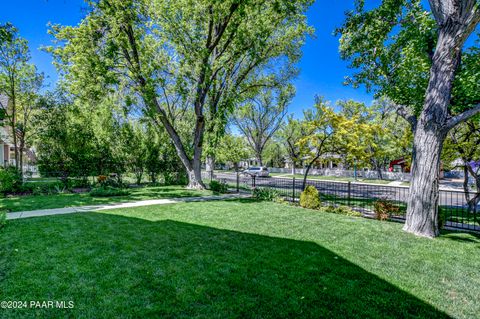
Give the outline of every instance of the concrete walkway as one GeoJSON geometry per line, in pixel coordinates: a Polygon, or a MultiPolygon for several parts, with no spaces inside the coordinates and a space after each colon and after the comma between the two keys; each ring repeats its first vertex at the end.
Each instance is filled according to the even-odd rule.
{"type": "Polygon", "coordinates": [[[35,217],[44,216],[67,214],[92,211],[110,210],[113,209],[128,208],[146,206],[171,204],[187,202],[197,202],[219,200],[239,198],[247,198],[252,196],[249,194],[241,193],[239,194],[234,194],[218,195],[194,197],[175,198],[163,199],[148,200],[100,205],[81,206],[50,209],[35,210],[7,213],[7,220],[35,217]]]}

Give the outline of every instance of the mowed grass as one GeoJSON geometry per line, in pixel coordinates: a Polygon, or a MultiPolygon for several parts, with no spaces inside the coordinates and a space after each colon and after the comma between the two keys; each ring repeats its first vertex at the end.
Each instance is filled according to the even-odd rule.
{"type": "Polygon", "coordinates": [[[2,300],[62,300],[74,302],[74,309],[0,309],[0,317],[5,318],[448,318],[476,318],[480,312],[480,238],[471,234],[447,233],[434,240],[414,237],[401,231],[403,225],[312,211],[285,205],[244,200],[154,206],[110,211],[35,218],[10,221],[0,235],[0,288],[2,300]]]}
{"type": "Polygon", "coordinates": [[[203,196],[212,195],[212,192],[207,190],[203,191],[191,190],[181,186],[160,186],[156,187],[146,187],[132,188],[128,189],[130,194],[125,196],[105,197],[93,197],[86,193],[69,193],[46,195],[9,196],[9,197],[0,198],[0,209],[12,212],[19,211],[25,211],[41,209],[45,209],[91,205],[107,204],[134,201],[154,199],[203,196]]]}

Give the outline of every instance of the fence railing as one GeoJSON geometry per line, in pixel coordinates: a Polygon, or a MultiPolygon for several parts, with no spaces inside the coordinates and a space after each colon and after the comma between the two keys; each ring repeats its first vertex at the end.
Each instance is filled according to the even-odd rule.
{"type": "MultiPolygon", "coordinates": [[[[371,179],[377,179],[382,178],[386,180],[408,181],[412,178],[410,173],[383,171],[382,172],[380,177],[377,171],[367,170],[369,171],[361,170],[351,170],[335,168],[317,169],[314,168],[309,170],[309,175],[327,176],[344,177],[355,177],[371,179]]],[[[269,171],[272,173],[283,173],[288,174],[292,173],[292,168],[277,168],[269,167],[269,171]]],[[[294,173],[302,175],[306,172],[304,168],[296,168],[294,173]]]]}
{"type": "MultiPolygon", "coordinates": [[[[305,185],[312,185],[318,190],[323,204],[331,206],[347,206],[367,216],[373,216],[375,202],[381,200],[390,202],[396,209],[392,219],[400,221],[404,220],[407,206],[408,186],[392,186],[351,182],[327,181],[308,179],[305,185]]],[[[458,190],[439,190],[439,213],[445,227],[450,228],[461,229],[480,232],[480,205],[473,206],[468,204],[467,197],[472,198],[474,194],[458,190]]],[[[232,189],[238,191],[250,191],[254,188],[263,188],[274,189],[282,197],[291,201],[297,201],[303,189],[303,181],[295,178],[265,178],[246,175],[239,173],[210,173],[204,172],[204,181],[215,180],[226,183],[232,189]]]]}

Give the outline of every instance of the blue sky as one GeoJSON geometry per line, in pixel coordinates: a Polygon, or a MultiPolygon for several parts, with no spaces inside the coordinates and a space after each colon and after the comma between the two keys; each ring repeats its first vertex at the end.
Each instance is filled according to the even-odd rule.
{"type": "MultiPolygon", "coordinates": [[[[295,83],[297,94],[288,110],[301,117],[301,110],[313,105],[313,99],[316,94],[324,96],[329,100],[333,101],[351,98],[369,103],[373,100],[371,94],[367,94],[364,89],[354,89],[342,85],[343,79],[350,71],[346,63],[339,58],[338,49],[338,39],[333,36],[333,30],[342,23],[344,16],[344,11],[353,7],[353,1],[341,0],[343,1],[316,1],[309,11],[308,16],[309,23],[316,28],[316,37],[308,39],[304,49],[304,55],[299,64],[301,72],[295,83]]],[[[48,82],[53,83],[56,79],[56,72],[51,63],[51,57],[46,53],[39,50],[42,45],[48,45],[52,39],[47,33],[47,23],[51,22],[66,25],[74,25],[78,23],[84,14],[85,5],[83,0],[16,0],[14,1],[5,1],[0,12],[0,23],[9,21],[19,28],[21,35],[29,41],[32,57],[32,62],[49,77],[48,82]]]]}
{"type": "MultiPolygon", "coordinates": [[[[320,95],[333,102],[342,99],[354,99],[370,104],[373,98],[372,94],[368,94],[363,88],[355,89],[342,84],[344,77],[352,72],[347,67],[347,63],[341,60],[338,53],[338,38],[333,36],[334,29],[342,24],[345,11],[353,8],[353,0],[329,1],[317,0],[307,13],[309,23],[316,28],[315,37],[308,39],[303,51],[303,57],[299,64],[301,73],[294,83],[297,89],[297,94],[288,110],[298,116],[301,116],[301,110],[312,106],[314,95],[320,95]]],[[[52,39],[47,33],[47,23],[50,22],[65,25],[76,25],[81,19],[85,12],[85,5],[83,0],[16,0],[14,1],[4,1],[0,15],[0,23],[11,22],[19,28],[21,35],[29,41],[31,49],[32,61],[49,77],[48,82],[53,83],[57,78],[55,69],[51,63],[51,57],[46,53],[38,49],[42,46],[50,44],[52,39]]]]}

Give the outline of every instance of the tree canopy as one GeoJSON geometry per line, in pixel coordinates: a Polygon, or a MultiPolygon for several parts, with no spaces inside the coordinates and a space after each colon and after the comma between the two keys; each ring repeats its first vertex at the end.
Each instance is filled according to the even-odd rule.
{"type": "Polygon", "coordinates": [[[421,0],[384,0],[377,6],[372,9],[366,9],[365,0],[356,0],[354,10],[347,13],[345,23],[337,31],[340,36],[340,51],[342,58],[349,60],[355,71],[353,77],[347,79],[347,83],[357,86],[362,84],[376,93],[377,97],[384,96],[397,104],[397,112],[409,122],[414,133],[412,175],[407,206],[405,230],[421,236],[434,237],[439,235],[438,218],[438,208],[441,149],[449,130],[480,112],[480,101],[478,93],[478,74],[475,74],[475,56],[478,50],[464,48],[466,41],[480,22],[480,3],[476,0],[429,0],[430,12],[423,7],[421,0]],[[477,90],[470,93],[472,88],[477,90]]]}
{"type": "Polygon", "coordinates": [[[245,1],[157,0],[103,0],[90,3],[91,11],[77,27],[52,26],[52,32],[58,40],[58,45],[49,49],[54,54],[57,63],[74,93],[96,99],[107,91],[119,90],[131,92],[136,98],[130,102],[137,105],[157,123],[165,127],[189,175],[191,187],[202,187],[200,170],[205,130],[208,126],[213,132],[217,126],[221,130],[234,106],[260,88],[276,85],[295,72],[294,64],[300,56],[305,35],[311,31],[307,25],[304,13],[312,1],[306,0],[265,2],[258,0],[245,1]],[[178,115],[187,115],[192,122],[193,131],[188,140],[183,140],[177,131],[177,119],[178,115]],[[187,145],[192,145],[192,153],[188,152],[187,145]]]}

